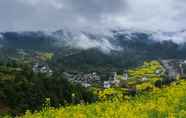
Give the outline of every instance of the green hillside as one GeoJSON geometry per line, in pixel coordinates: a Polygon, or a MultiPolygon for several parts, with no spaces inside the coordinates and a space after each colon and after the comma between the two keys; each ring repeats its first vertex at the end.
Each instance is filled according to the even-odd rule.
{"type": "MultiPolygon", "coordinates": [[[[166,83],[166,85],[161,84],[161,88],[158,88],[155,86],[157,81],[162,81],[167,78],[165,78],[165,71],[161,64],[157,61],[152,61],[148,62],[144,62],[144,64],[136,68],[130,69],[128,70],[128,74],[129,80],[123,80],[123,75],[118,72],[117,79],[121,81],[121,85],[117,86],[113,86],[110,88],[104,89],[99,87],[97,88],[90,88],[91,92],[97,96],[97,103],[92,103],[86,104],[86,102],[82,102],[80,101],[78,105],[72,104],[65,104],[57,108],[51,107],[53,102],[56,98],[52,96],[47,98],[45,95],[46,100],[44,104],[42,101],[43,106],[42,109],[39,109],[32,110],[20,115],[20,118],[172,118],[185,118],[186,114],[186,81],[179,79],[171,83],[166,83]],[[147,79],[143,80],[144,76],[147,79]],[[35,111],[34,114],[30,111],[35,111]],[[36,112],[35,110],[40,110],[36,112]]],[[[70,95],[75,93],[70,91],[66,92],[70,95]]],[[[26,99],[28,102],[34,102],[30,99],[26,99]]],[[[65,99],[63,98],[57,98],[62,101],[65,99]]],[[[52,79],[53,83],[57,79],[52,79]]],[[[80,95],[88,95],[83,93],[80,95]]],[[[9,99],[11,95],[7,96],[9,99]]],[[[15,97],[11,99],[18,98],[15,97]]],[[[32,94],[29,95],[32,97],[32,94]]],[[[38,97],[35,98],[38,100],[38,97]]],[[[56,92],[52,91],[54,93],[56,92]]]]}

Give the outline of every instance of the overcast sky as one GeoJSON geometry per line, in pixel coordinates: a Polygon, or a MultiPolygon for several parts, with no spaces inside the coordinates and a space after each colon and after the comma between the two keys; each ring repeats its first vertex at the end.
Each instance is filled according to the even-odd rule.
{"type": "Polygon", "coordinates": [[[186,29],[186,0],[0,0],[0,31],[31,30],[57,30],[63,28],[68,28],[81,30],[94,29],[98,30],[104,29],[108,29],[117,27],[124,28],[129,28],[141,30],[150,30],[154,31],[159,30],[167,31],[172,30],[179,30],[186,29]]]}

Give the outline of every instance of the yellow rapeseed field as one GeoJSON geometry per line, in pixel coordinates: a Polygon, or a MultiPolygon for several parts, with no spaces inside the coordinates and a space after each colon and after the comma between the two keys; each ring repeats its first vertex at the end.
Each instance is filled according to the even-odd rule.
{"type": "Polygon", "coordinates": [[[108,101],[100,102],[88,105],[82,105],[70,106],[63,108],[57,108],[59,109],[51,108],[43,109],[42,111],[34,113],[26,112],[26,114],[19,118],[186,118],[186,81],[182,80],[181,80],[171,84],[171,85],[162,89],[155,88],[154,90],[148,93],[144,93],[143,95],[139,95],[134,97],[130,97],[130,99],[122,100],[108,101]]]}

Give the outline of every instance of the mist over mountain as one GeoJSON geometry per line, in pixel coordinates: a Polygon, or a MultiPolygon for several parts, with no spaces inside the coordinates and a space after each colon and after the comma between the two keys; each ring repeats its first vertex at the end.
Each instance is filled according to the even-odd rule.
{"type": "Polygon", "coordinates": [[[64,29],[53,32],[38,31],[22,32],[4,32],[0,33],[1,35],[0,46],[1,44],[0,52],[2,57],[12,57],[16,56],[20,49],[34,53],[35,52],[50,52],[55,55],[52,62],[58,69],[73,70],[85,71],[98,70],[98,68],[105,68],[102,70],[113,69],[118,69],[129,68],[138,65],[142,63],[146,60],[169,59],[186,59],[186,54],[185,31],[171,32],[141,32],[133,30],[125,29],[110,30],[110,32],[102,33],[88,32],[81,31],[76,32],[64,29]]]}
{"type": "Polygon", "coordinates": [[[60,30],[53,32],[44,32],[40,31],[34,32],[5,32],[1,33],[1,39],[0,41],[1,47],[13,49],[22,49],[48,51],[53,51],[59,49],[67,50],[71,49],[75,50],[86,51],[93,49],[105,54],[110,55],[117,52],[124,55],[129,54],[135,56],[139,55],[144,57],[157,58],[180,58],[185,57],[184,50],[185,52],[186,47],[185,43],[186,39],[186,31],[172,32],[142,32],[130,30],[111,30],[108,35],[108,32],[104,34],[100,33],[82,32],[73,32],[68,30],[60,30]]]}
{"type": "Polygon", "coordinates": [[[37,49],[38,47],[46,49],[54,48],[69,47],[77,49],[88,50],[86,49],[96,48],[102,51],[103,52],[108,53],[111,51],[119,51],[117,52],[123,51],[127,48],[129,48],[132,43],[131,48],[135,48],[135,42],[137,46],[140,42],[141,44],[149,46],[149,47],[155,45],[159,44],[160,45],[166,43],[164,42],[169,42],[180,47],[184,45],[186,40],[186,32],[185,30],[176,32],[143,32],[128,30],[112,30],[108,33],[95,33],[79,31],[80,32],[75,32],[62,29],[64,30],[60,30],[53,32],[44,32],[40,31],[34,32],[4,32],[0,33],[1,45],[4,45],[5,47],[12,48],[24,48],[37,49]]]}
{"type": "Polygon", "coordinates": [[[126,52],[127,50],[140,52],[150,52],[149,50],[159,50],[154,48],[154,46],[162,46],[162,50],[167,50],[166,44],[169,42],[171,49],[176,46],[175,51],[179,50],[180,51],[184,49],[186,35],[185,28],[186,30],[185,21],[185,13],[186,9],[184,0],[142,0],[120,0],[116,1],[108,0],[92,0],[88,2],[85,0],[30,0],[18,0],[12,1],[8,0],[0,1],[0,10],[1,16],[0,29],[1,33],[0,38],[1,47],[14,48],[20,48],[42,50],[53,50],[67,47],[82,50],[97,49],[103,53],[110,54],[114,51],[119,52],[126,52]],[[56,29],[64,28],[61,30],[56,31],[56,29]],[[31,32],[24,32],[29,31],[31,32]]]}

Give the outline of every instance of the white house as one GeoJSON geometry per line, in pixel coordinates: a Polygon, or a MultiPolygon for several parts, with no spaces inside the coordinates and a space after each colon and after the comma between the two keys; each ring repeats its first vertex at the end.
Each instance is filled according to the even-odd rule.
{"type": "Polygon", "coordinates": [[[123,80],[128,80],[129,79],[127,70],[126,72],[123,73],[123,80]]]}
{"type": "Polygon", "coordinates": [[[141,81],[147,81],[149,79],[147,77],[143,77],[142,79],[141,77],[141,81]]]}
{"type": "Polygon", "coordinates": [[[111,82],[109,81],[104,81],[104,86],[103,84],[104,88],[110,88],[111,86],[111,82]]]}
{"type": "Polygon", "coordinates": [[[54,73],[53,72],[49,67],[48,65],[36,63],[36,64],[33,65],[32,69],[34,73],[41,73],[46,74],[50,76],[54,73]]]}

